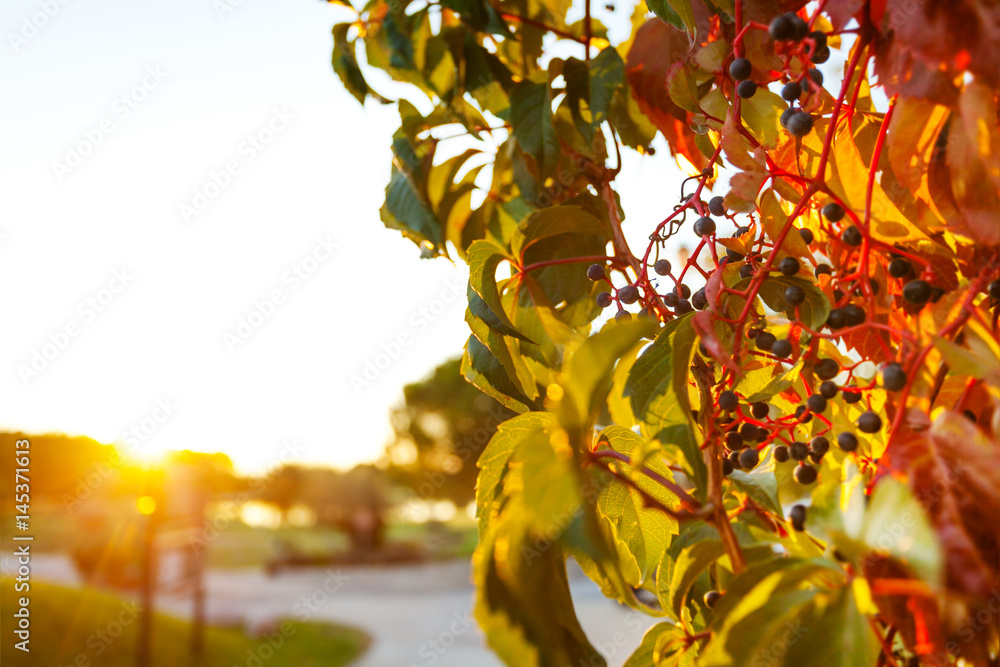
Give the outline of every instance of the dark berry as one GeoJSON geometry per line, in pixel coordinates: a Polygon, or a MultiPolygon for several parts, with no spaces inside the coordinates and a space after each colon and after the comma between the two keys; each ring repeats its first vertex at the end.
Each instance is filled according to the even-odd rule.
{"type": "Polygon", "coordinates": [[[688,299],[691,295],[691,289],[685,284],[681,283],[675,287],[674,291],[680,298],[684,299],[688,299]]]}
{"type": "Polygon", "coordinates": [[[817,436],[810,441],[810,451],[821,456],[829,450],[830,444],[828,439],[823,436],[817,436]]]}
{"type": "Polygon", "coordinates": [[[931,289],[931,296],[930,301],[933,303],[937,303],[940,299],[946,292],[946,290],[939,286],[933,286],[931,289]]]}
{"type": "Polygon", "coordinates": [[[740,469],[740,464],[739,462],[740,450],[729,452],[727,459],[731,464],[734,469],[740,469]]]}
{"type": "Polygon", "coordinates": [[[726,211],[724,203],[724,197],[720,196],[714,196],[709,200],[708,205],[709,210],[713,215],[720,216],[724,216],[726,211]]]}
{"type": "Polygon", "coordinates": [[[604,279],[605,275],[605,267],[600,264],[593,264],[588,267],[587,273],[587,277],[592,281],[596,281],[604,279]]]}
{"type": "Polygon", "coordinates": [[[769,413],[769,406],[764,402],[756,402],[750,405],[750,411],[753,417],[757,419],[763,419],[767,417],[769,413]]]}
{"type": "Polygon", "coordinates": [[[821,275],[825,274],[828,275],[832,275],[832,269],[829,265],[824,263],[817,264],[815,271],[815,275],[817,278],[821,275]]]}
{"type": "Polygon", "coordinates": [[[879,294],[881,287],[879,282],[874,278],[869,278],[869,285],[871,289],[872,294],[875,295],[879,294]]]}
{"type": "Polygon", "coordinates": [[[771,38],[777,41],[784,41],[792,39],[795,32],[795,28],[792,22],[791,17],[787,14],[783,14],[774,18],[769,25],[768,30],[771,38]]]}
{"type": "Polygon", "coordinates": [[[804,531],[807,511],[805,506],[801,504],[796,504],[791,509],[789,515],[790,521],[794,530],[800,532],[804,531]]]}
{"type": "Polygon", "coordinates": [[[856,247],[861,245],[863,241],[863,236],[860,230],[856,226],[852,225],[845,229],[841,237],[844,242],[845,243],[850,246],[856,247]]]}
{"type": "Polygon", "coordinates": [[[793,475],[797,482],[803,485],[808,485],[813,483],[816,481],[818,474],[816,468],[808,464],[801,464],[795,468],[793,475]]]}
{"type": "Polygon", "coordinates": [[[798,229],[799,233],[806,245],[812,244],[814,240],[814,235],[812,231],[808,229],[798,229]]]}
{"type": "Polygon", "coordinates": [[[727,458],[723,460],[723,472],[724,476],[729,476],[733,472],[734,468],[732,462],[727,458]]]}
{"type": "Polygon", "coordinates": [[[799,273],[800,267],[799,261],[793,257],[786,257],[780,261],[778,267],[781,273],[786,276],[793,276],[799,273]]]}
{"type": "Polygon", "coordinates": [[[826,326],[832,329],[838,329],[847,325],[847,317],[845,313],[842,309],[832,309],[829,314],[827,319],[826,326]]]}
{"type": "Polygon", "coordinates": [[[743,236],[745,234],[749,232],[749,228],[747,227],[740,227],[734,232],[733,236],[734,238],[743,236]]]}
{"type": "Polygon", "coordinates": [[[713,219],[706,216],[698,219],[694,224],[694,232],[701,237],[708,236],[714,234],[716,230],[716,225],[713,219]]]}
{"type": "Polygon", "coordinates": [[[754,439],[756,434],[756,425],[749,423],[743,423],[740,427],[739,432],[745,441],[749,441],[754,439]]]}
{"type": "Polygon", "coordinates": [[[810,422],[813,418],[813,414],[809,411],[805,405],[799,405],[796,409],[794,414],[799,423],[805,424],[810,422]]]}
{"type": "Polygon", "coordinates": [[[750,61],[745,58],[735,58],[729,67],[729,73],[732,78],[737,81],[742,81],[747,79],[751,76],[752,68],[750,61]]]}
{"type": "Polygon", "coordinates": [[[792,116],[798,113],[798,110],[792,107],[789,107],[782,112],[779,118],[780,125],[787,129],[788,123],[792,116]]]}
{"type": "Polygon", "coordinates": [[[815,364],[814,369],[815,374],[822,380],[830,380],[840,372],[840,368],[838,363],[832,359],[827,358],[819,361],[815,364]]]}
{"type": "Polygon", "coordinates": [[[904,299],[910,303],[918,306],[922,306],[927,303],[931,296],[931,287],[926,281],[917,279],[909,282],[903,287],[902,292],[904,299]]]}
{"type": "Polygon", "coordinates": [[[842,394],[844,402],[848,404],[853,404],[858,402],[863,398],[861,393],[854,385],[849,387],[845,388],[842,394]]]}
{"type": "Polygon", "coordinates": [[[866,313],[862,308],[854,304],[848,304],[843,309],[846,320],[846,324],[849,326],[857,326],[864,323],[866,319],[866,313]]]}
{"type": "Polygon", "coordinates": [[[801,138],[809,133],[813,127],[813,118],[809,113],[799,110],[788,118],[786,128],[791,135],[801,138]]]}
{"type": "Polygon", "coordinates": [[[783,339],[781,340],[776,340],[771,347],[771,351],[773,355],[779,358],[788,358],[792,353],[792,344],[788,341],[783,339]]]}
{"type": "Polygon", "coordinates": [[[686,313],[693,312],[694,309],[691,303],[686,299],[681,299],[678,304],[677,309],[677,313],[682,314],[686,313]]]}
{"type": "Polygon", "coordinates": [[[731,412],[737,409],[739,402],[738,396],[732,391],[727,390],[720,393],[718,399],[718,404],[721,409],[731,412]]]}
{"type": "Polygon", "coordinates": [[[742,469],[751,470],[759,464],[759,452],[754,448],[745,448],[740,453],[739,459],[742,469]]]}
{"type": "Polygon", "coordinates": [[[974,412],[968,409],[963,410],[963,415],[970,421],[974,423],[978,423],[978,418],[974,412]]]}
{"type": "Polygon", "coordinates": [[[787,445],[782,444],[774,447],[773,456],[775,461],[781,463],[786,462],[789,458],[789,449],[787,445]]]}
{"type": "Polygon", "coordinates": [[[607,292],[602,292],[597,295],[596,300],[597,305],[603,308],[607,308],[613,302],[613,298],[611,294],[607,292]]]}
{"type": "Polygon", "coordinates": [[[784,298],[787,304],[793,307],[799,305],[805,301],[806,294],[802,287],[795,285],[789,285],[784,292],[784,298]]]}
{"type": "Polygon", "coordinates": [[[898,279],[907,276],[912,270],[912,266],[909,261],[901,257],[897,257],[890,262],[888,266],[888,271],[891,276],[898,279]]]}
{"type": "Polygon", "coordinates": [[[654,266],[654,270],[657,274],[661,276],[665,276],[669,274],[671,270],[671,265],[669,261],[665,259],[660,259],[655,262],[654,266]]]}
{"type": "Polygon", "coordinates": [[[757,90],[757,85],[755,82],[748,80],[743,80],[737,86],[737,95],[743,99],[747,99],[753,97],[757,90]]]}
{"type": "Polygon", "coordinates": [[[710,590],[705,594],[703,599],[705,606],[709,608],[713,608],[721,597],[721,595],[718,591],[710,590]]]}
{"type": "Polygon", "coordinates": [[[694,308],[700,310],[705,309],[708,305],[705,288],[701,288],[692,295],[691,302],[694,308]]]}
{"type": "Polygon", "coordinates": [[[769,437],[770,433],[767,428],[758,426],[756,429],[756,434],[755,438],[758,442],[762,442],[766,441],[769,437]]]}
{"type": "Polygon", "coordinates": [[[748,263],[741,267],[740,272],[740,277],[745,279],[750,277],[754,274],[754,270],[752,266],[748,263]]]}
{"type": "Polygon", "coordinates": [[[908,379],[905,371],[899,363],[893,362],[886,365],[882,371],[882,377],[883,387],[890,391],[899,391],[905,387],[908,379]]]}
{"type": "Polygon", "coordinates": [[[734,262],[742,260],[744,257],[744,255],[735,250],[728,248],[726,250],[726,259],[734,262]]]}
{"type": "Polygon", "coordinates": [[[793,13],[790,13],[790,19],[792,27],[792,35],[791,39],[797,41],[801,40],[806,37],[809,31],[809,27],[805,20],[793,13]]]}
{"type": "Polygon", "coordinates": [[[789,454],[791,459],[798,461],[802,461],[806,459],[809,453],[809,449],[807,444],[800,441],[796,441],[791,444],[789,448],[789,454]]]}
{"type": "Polygon", "coordinates": [[[824,77],[822,73],[817,69],[811,69],[808,71],[808,75],[813,82],[818,86],[823,86],[824,77]]]}
{"type": "Polygon", "coordinates": [[[776,343],[776,339],[774,335],[767,332],[762,332],[755,338],[755,343],[757,348],[764,351],[768,351],[772,350],[775,343],[776,343]]]}
{"type": "Polygon", "coordinates": [[[626,285],[619,290],[618,295],[620,302],[627,304],[633,304],[638,300],[639,294],[638,289],[633,285],[626,285]]]}
{"type": "Polygon", "coordinates": [[[995,300],[1000,300],[1000,280],[995,280],[988,284],[987,290],[990,297],[995,300]]]}
{"type": "Polygon", "coordinates": [[[629,311],[622,310],[615,314],[615,321],[619,323],[628,322],[632,320],[632,315],[629,311]]]}
{"type": "Polygon", "coordinates": [[[870,434],[878,432],[882,426],[882,420],[878,415],[871,411],[867,411],[858,418],[857,424],[858,428],[861,432],[870,434]]]}
{"type": "Polygon", "coordinates": [[[826,46],[822,46],[815,49],[811,57],[811,62],[815,64],[823,64],[829,60],[831,53],[830,49],[826,46]]]}
{"type": "Polygon", "coordinates": [[[821,395],[828,399],[833,399],[837,394],[840,388],[833,382],[828,380],[821,383],[819,390],[821,395]]]}
{"type": "Polygon", "coordinates": [[[822,215],[829,221],[834,223],[839,221],[843,218],[845,213],[843,208],[838,204],[834,202],[830,202],[822,208],[822,215]]]}
{"type": "Polygon", "coordinates": [[[807,400],[807,408],[814,413],[823,413],[827,407],[827,399],[820,394],[812,394],[807,400]]]}
{"type": "Polygon", "coordinates": [[[807,36],[813,39],[815,43],[817,49],[828,45],[827,39],[827,35],[821,31],[815,30],[810,32],[807,36]]]}
{"type": "Polygon", "coordinates": [[[838,435],[837,440],[838,447],[843,451],[848,452],[852,452],[856,450],[858,446],[858,439],[853,433],[845,432],[838,435]]]}
{"type": "Polygon", "coordinates": [[[781,96],[785,101],[791,102],[796,100],[801,96],[802,90],[801,85],[797,82],[791,82],[782,87],[781,96]]]}
{"type": "Polygon", "coordinates": [[[736,450],[741,449],[744,445],[744,440],[738,431],[731,431],[725,434],[725,445],[730,450],[736,450]]]}
{"type": "Polygon", "coordinates": [[[664,296],[663,299],[664,304],[669,308],[673,309],[677,307],[679,303],[679,297],[675,293],[671,292],[664,296]]]}

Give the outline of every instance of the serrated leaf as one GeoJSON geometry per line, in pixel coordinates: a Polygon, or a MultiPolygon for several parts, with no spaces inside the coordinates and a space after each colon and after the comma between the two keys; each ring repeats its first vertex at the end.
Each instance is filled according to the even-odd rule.
{"type": "Polygon", "coordinates": [[[751,473],[740,471],[734,471],[727,477],[739,490],[745,493],[760,505],[780,518],[784,517],[782,508],[778,498],[777,482],[773,472],[766,470],[757,470],[751,473]]]}
{"type": "Polygon", "coordinates": [[[525,80],[515,86],[511,94],[511,122],[514,136],[520,148],[535,161],[540,178],[550,175],[555,167],[560,152],[558,139],[554,127],[548,85],[525,80]]]}

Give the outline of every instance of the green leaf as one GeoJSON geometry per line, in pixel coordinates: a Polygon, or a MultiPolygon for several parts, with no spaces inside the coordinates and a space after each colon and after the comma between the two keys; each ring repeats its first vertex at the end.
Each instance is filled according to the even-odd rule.
{"type": "Polygon", "coordinates": [[[686,314],[668,323],[659,333],[651,345],[643,352],[632,366],[625,389],[625,395],[630,398],[633,412],[639,421],[642,432],[648,438],[679,447],[685,455],[688,468],[699,489],[704,487],[700,482],[708,476],[692,429],[691,408],[688,390],[689,371],[696,337],[691,314],[686,314]]]}
{"type": "Polygon", "coordinates": [[[728,478],[736,487],[763,507],[783,519],[783,511],[778,498],[777,480],[771,470],[759,470],[749,473],[741,471],[733,471],[728,478]]]}
{"type": "Polygon", "coordinates": [[[502,305],[496,282],[496,270],[500,263],[511,259],[503,248],[489,240],[479,240],[472,243],[467,250],[467,261],[470,272],[470,285],[494,317],[487,321],[487,325],[494,321],[501,327],[496,330],[507,335],[511,335],[527,341],[526,337],[519,333],[509,319],[502,305]]]}
{"type": "Polygon", "coordinates": [[[610,387],[610,376],[618,359],[629,351],[640,339],[650,336],[656,331],[657,322],[647,319],[639,319],[624,323],[610,322],[599,332],[585,341],[571,356],[565,366],[560,383],[565,393],[559,411],[561,420],[566,428],[584,426],[591,424],[599,408],[603,407],[610,387]]]}
{"type": "Polygon", "coordinates": [[[531,156],[537,166],[538,176],[542,179],[552,173],[558,159],[560,150],[552,119],[551,103],[547,84],[525,80],[515,86],[511,95],[511,122],[514,136],[518,145],[524,153],[531,156]]]}
{"type": "Polygon", "coordinates": [[[910,568],[921,579],[935,587],[941,584],[943,562],[940,541],[920,503],[914,496],[908,485],[887,475],[875,487],[871,494],[861,539],[869,548],[880,553],[887,553],[910,568]]]}
{"type": "Polygon", "coordinates": [[[670,641],[684,638],[684,631],[680,626],[670,622],[661,622],[648,629],[644,635],[641,644],[622,666],[625,667],[654,667],[657,663],[660,648],[670,641]]]}
{"type": "MultiPolygon", "coordinates": [[[[610,524],[615,541],[620,544],[631,558],[635,569],[631,572],[630,583],[637,587],[652,576],[669,546],[671,536],[678,533],[677,521],[657,507],[648,506],[640,492],[621,481],[613,479],[601,492],[597,504],[598,513],[610,524]]],[[[620,426],[609,426],[600,433],[598,440],[605,443],[614,451],[631,457],[647,443],[640,435],[620,426]]],[[[624,469],[630,478],[641,490],[668,507],[674,508],[679,505],[676,496],[662,485],[650,479],[639,470],[621,462],[614,462],[613,466],[624,469]]],[[[674,480],[670,468],[654,455],[643,462],[643,467],[669,480],[674,480]]],[[[630,574],[630,568],[625,568],[626,577],[630,574]]]]}
{"type": "Polygon", "coordinates": [[[741,115],[746,126],[764,149],[771,150],[777,147],[782,132],[779,121],[780,115],[788,106],[779,95],[771,92],[763,87],[759,87],[752,97],[741,100],[741,115]]]}
{"type": "Polygon", "coordinates": [[[484,534],[489,515],[494,509],[493,505],[499,494],[499,487],[502,480],[507,475],[509,462],[518,449],[523,446],[533,446],[540,442],[548,443],[549,432],[556,424],[555,417],[549,413],[529,412],[512,418],[500,424],[496,432],[482,452],[477,462],[479,473],[476,486],[477,516],[480,522],[480,535],[484,534]]]}
{"type": "Polygon", "coordinates": [[[594,236],[606,243],[610,239],[610,235],[602,222],[579,206],[561,205],[533,212],[518,225],[517,231],[511,241],[512,252],[523,264],[525,254],[534,244],[553,237],[565,235],[583,235],[594,236]]]}
{"type": "Polygon", "coordinates": [[[522,393],[509,377],[502,363],[485,345],[473,335],[468,338],[462,362],[462,373],[466,379],[485,393],[493,397],[506,407],[517,412],[522,412],[539,409],[537,404],[522,393]]]}
{"type": "MultiPolygon", "coordinates": [[[[811,663],[787,662],[782,659],[782,649],[786,652],[808,634],[800,620],[803,608],[822,594],[813,584],[823,578],[842,583],[844,579],[843,571],[834,563],[820,559],[805,561],[787,558],[763,562],[758,568],[750,568],[730,583],[712,614],[713,635],[702,653],[700,665],[707,667],[729,667],[734,664],[767,664],[768,659],[777,664],[792,666],[811,663]]],[[[823,592],[821,602],[825,602],[828,594],[823,592]]]]}
{"type": "Polygon", "coordinates": [[[784,312],[788,320],[799,320],[808,327],[814,330],[818,330],[825,324],[830,312],[830,303],[826,296],[811,282],[800,277],[772,276],[762,282],[758,293],[760,297],[768,307],[777,312],[784,312]],[[800,318],[795,316],[795,307],[789,306],[784,297],[785,290],[791,285],[797,285],[802,288],[805,293],[805,301],[798,306],[800,318]]]}
{"type": "Polygon", "coordinates": [[[682,551],[672,569],[671,578],[669,586],[669,601],[675,617],[679,617],[682,609],[686,604],[688,593],[698,576],[714,562],[726,553],[723,543],[718,540],[704,540],[682,551]]]}
{"type": "Polygon", "coordinates": [[[356,58],[356,42],[348,39],[348,32],[352,24],[348,23],[336,24],[333,29],[334,41],[334,48],[332,56],[332,63],[334,70],[347,90],[363,105],[370,91],[356,58]]]}
{"type": "Polygon", "coordinates": [[[386,190],[386,200],[380,212],[382,220],[386,227],[398,230],[419,245],[426,241],[437,247],[442,243],[444,230],[430,207],[408,177],[394,166],[392,170],[391,178],[386,190]]]}
{"type": "Polygon", "coordinates": [[[518,506],[508,509],[479,544],[473,558],[473,577],[477,590],[475,617],[490,646],[506,664],[527,667],[545,667],[549,665],[590,665],[606,667],[606,661],[588,641],[574,612],[565,566],[565,558],[561,546],[531,533],[518,506]]]}

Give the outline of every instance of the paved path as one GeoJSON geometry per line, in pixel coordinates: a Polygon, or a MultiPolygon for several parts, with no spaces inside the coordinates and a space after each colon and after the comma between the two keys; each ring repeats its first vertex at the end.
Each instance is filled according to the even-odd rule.
{"type": "MultiPolygon", "coordinates": [[[[275,619],[330,620],[360,628],[372,635],[372,645],[355,667],[501,667],[501,663],[484,647],[483,637],[471,618],[473,589],[469,581],[469,565],[465,561],[452,562],[389,568],[312,569],[287,572],[271,578],[256,570],[213,570],[207,575],[207,613],[209,622],[242,622],[253,634],[273,630],[275,619]]],[[[606,656],[610,667],[619,667],[639,643],[644,632],[653,619],[639,615],[607,599],[574,567],[571,571],[571,588],[581,622],[593,644],[606,656]]],[[[35,577],[79,585],[79,580],[66,557],[38,555],[32,561],[35,577]]],[[[160,609],[179,616],[190,615],[190,599],[161,596],[157,603],[160,609]]]]}

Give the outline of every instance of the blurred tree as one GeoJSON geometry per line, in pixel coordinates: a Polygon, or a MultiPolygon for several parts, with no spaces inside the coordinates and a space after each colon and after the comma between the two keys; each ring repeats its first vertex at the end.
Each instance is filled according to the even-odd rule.
{"type": "Polygon", "coordinates": [[[408,487],[423,499],[449,499],[461,506],[474,499],[477,472],[476,463],[481,452],[495,432],[499,424],[515,414],[493,399],[481,393],[461,375],[461,360],[457,358],[439,365],[427,379],[404,387],[404,404],[393,409],[390,417],[396,437],[386,448],[387,469],[397,482],[408,487]]]}

